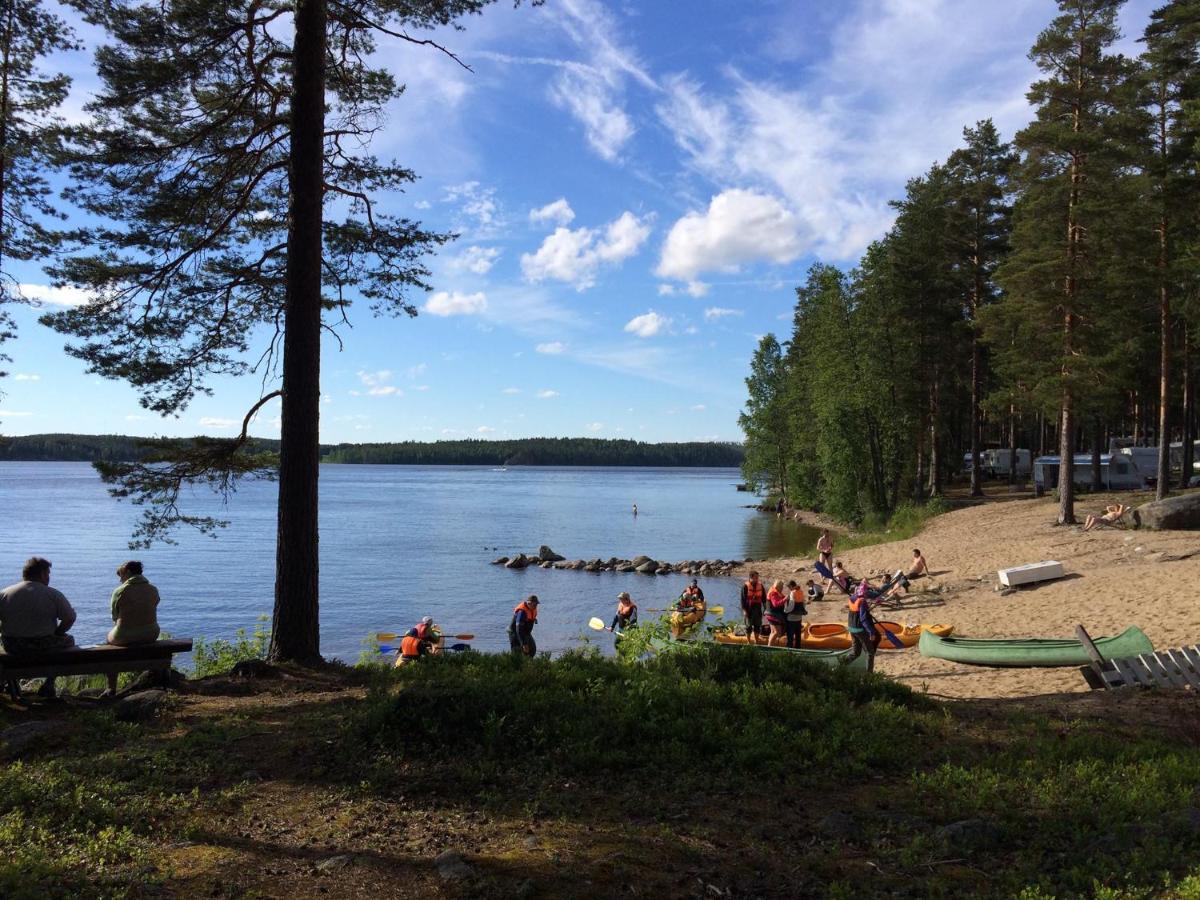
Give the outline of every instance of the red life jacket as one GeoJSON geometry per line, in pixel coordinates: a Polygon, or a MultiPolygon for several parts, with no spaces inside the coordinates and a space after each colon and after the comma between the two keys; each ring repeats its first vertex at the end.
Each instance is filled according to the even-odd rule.
{"type": "Polygon", "coordinates": [[[401,657],[411,659],[418,658],[421,654],[422,640],[414,635],[409,634],[404,636],[401,642],[400,647],[401,657]]]}
{"type": "Polygon", "coordinates": [[[537,619],[537,607],[528,605],[526,601],[521,601],[514,609],[514,620],[517,612],[524,612],[529,623],[535,623],[537,619]]]}
{"type": "Polygon", "coordinates": [[[754,583],[747,581],[745,584],[747,603],[751,605],[762,605],[765,597],[765,591],[762,582],[754,583]]]}
{"type": "Polygon", "coordinates": [[[415,626],[416,635],[419,639],[431,641],[435,638],[432,633],[432,626],[423,622],[415,626]]]}

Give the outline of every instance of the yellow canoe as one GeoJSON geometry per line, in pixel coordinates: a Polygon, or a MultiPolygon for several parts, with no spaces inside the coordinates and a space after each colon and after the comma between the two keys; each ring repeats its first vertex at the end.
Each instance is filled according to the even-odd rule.
{"type": "MultiPolygon", "coordinates": [[[[955,627],[947,624],[930,624],[904,625],[894,622],[876,622],[881,638],[879,649],[902,649],[918,645],[922,631],[928,631],[940,637],[949,636],[955,627]],[[885,628],[901,642],[903,648],[897,648],[882,633],[885,628]]],[[[805,649],[848,649],[853,643],[846,625],[835,623],[804,625],[801,646],[805,649]]],[[[748,637],[730,632],[715,632],[714,639],[720,643],[733,644],[748,644],[748,637]]],[[[760,637],[760,642],[765,643],[766,637],[760,637]]]]}
{"type": "Polygon", "coordinates": [[[672,636],[676,638],[680,637],[705,618],[708,607],[704,601],[699,601],[691,611],[675,611],[670,614],[670,628],[672,636]]]}

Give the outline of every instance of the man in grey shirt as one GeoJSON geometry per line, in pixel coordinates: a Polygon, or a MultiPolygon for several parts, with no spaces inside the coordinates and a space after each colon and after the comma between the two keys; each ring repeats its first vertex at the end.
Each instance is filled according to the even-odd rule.
{"type": "MultiPolygon", "coordinates": [[[[51,563],[44,558],[32,557],[25,563],[22,573],[23,581],[0,590],[0,639],[6,652],[16,655],[29,654],[74,646],[74,639],[67,632],[76,620],[76,614],[66,597],[59,591],[49,586],[51,563]]],[[[38,691],[41,696],[54,696],[54,679],[49,677],[38,691]]]]}

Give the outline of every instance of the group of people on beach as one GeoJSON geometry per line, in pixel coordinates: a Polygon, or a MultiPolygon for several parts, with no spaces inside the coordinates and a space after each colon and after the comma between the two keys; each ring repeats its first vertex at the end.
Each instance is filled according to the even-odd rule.
{"type": "MultiPolygon", "coordinates": [[[[0,643],[7,654],[26,656],[74,647],[75,639],[69,632],[78,617],[75,610],[62,592],[50,586],[51,561],[35,556],[25,562],[20,581],[0,590],[0,643]]],[[[160,632],[156,614],[160,598],[157,588],[145,577],[143,563],[131,559],[115,569],[119,584],[111,595],[110,609],[113,626],[107,634],[106,642],[118,646],[131,646],[156,641],[160,632]]],[[[46,679],[38,692],[41,697],[55,696],[55,678],[46,679]]]]}

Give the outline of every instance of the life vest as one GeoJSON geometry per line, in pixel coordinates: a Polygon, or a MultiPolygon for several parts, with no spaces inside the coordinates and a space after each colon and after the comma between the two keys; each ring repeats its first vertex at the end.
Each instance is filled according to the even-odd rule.
{"type": "Polygon", "coordinates": [[[698,598],[703,594],[699,586],[694,585],[690,585],[685,589],[684,594],[693,597],[698,598]]]}
{"type": "Polygon", "coordinates": [[[757,583],[747,581],[745,584],[747,603],[751,605],[763,605],[765,594],[765,590],[761,581],[757,583]]]}
{"type": "Polygon", "coordinates": [[[787,611],[789,616],[802,616],[806,611],[805,604],[806,596],[802,588],[798,588],[788,593],[788,600],[793,608],[787,611]]]}
{"type": "Polygon", "coordinates": [[[786,595],[782,593],[772,591],[768,594],[769,608],[767,611],[769,615],[774,618],[781,618],[784,614],[784,608],[786,604],[786,595]]]}
{"type": "Polygon", "coordinates": [[[537,616],[537,610],[536,606],[531,606],[522,600],[514,609],[513,616],[510,626],[510,631],[515,632],[517,628],[517,614],[524,612],[526,619],[526,627],[530,629],[536,624],[537,616]]]}
{"type": "Polygon", "coordinates": [[[417,637],[422,640],[432,641],[434,638],[432,631],[432,626],[425,623],[419,623],[414,629],[417,637]]]}
{"type": "Polygon", "coordinates": [[[400,654],[402,658],[409,659],[416,659],[421,655],[422,645],[423,641],[414,634],[405,634],[400,645],[400,654]]]}
{"type": "Polygon", "coordinates": [[[696,600],[693,594],[686,590],[679,597],[676,605],[679,610],[689,610],[694,608],[696,600]]]}

